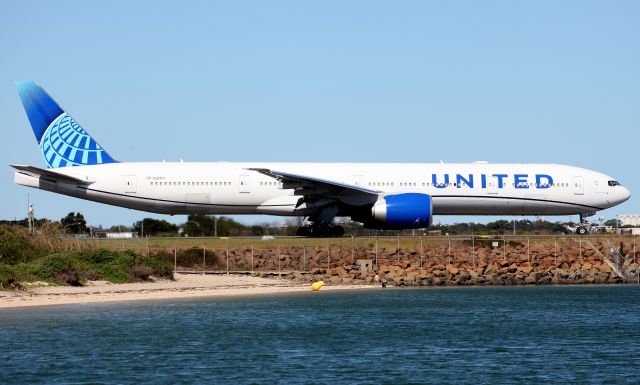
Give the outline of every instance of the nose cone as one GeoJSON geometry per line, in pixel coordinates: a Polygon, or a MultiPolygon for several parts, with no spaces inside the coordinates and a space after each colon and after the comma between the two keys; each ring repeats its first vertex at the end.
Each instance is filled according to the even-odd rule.
{"type": "Polygon", "coordinates": [[[627,201],[630,198],[631,194],[629,190],[625,187],[622,187],[621,190],[620,195],[621,193],[620,203],[627,201]]]}

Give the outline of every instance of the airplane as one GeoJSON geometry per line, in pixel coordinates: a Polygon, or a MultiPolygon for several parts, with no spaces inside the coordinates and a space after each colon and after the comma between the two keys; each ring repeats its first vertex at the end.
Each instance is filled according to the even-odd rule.
{"type": "Polygon", "coordinates": [[[68,114],[35,81],[17,81],[15,85],[46,164],[47,169],[25,165],[14,165],[14,183],[21,185],[106,204],[161,214],[212,214],[216,215],[253,214],[306,217],[310,225],[299,228],[299,235],[342,236],[345,229],[332,223],[335,217],[349,217],[371,229],[413,229],[430,227],[434,215],[579,215],[581,225],[576,232],[587,234],[587,218],[599,211],[621,204],[630,198],[630,192],[612,177],[588,169],[556,164],[494,164],[482,161],[471,163],[336,163],[120,162],[115,159],[68,114]]]}

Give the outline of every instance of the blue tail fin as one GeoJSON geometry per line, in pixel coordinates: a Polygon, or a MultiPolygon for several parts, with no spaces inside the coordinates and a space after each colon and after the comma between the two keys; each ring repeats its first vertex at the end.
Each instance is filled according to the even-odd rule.
{"type": "Polygon", "coordinates": [[[73,119],[38,85],[32,81],[16,81],[15,84],[46,163],[49,168],[85,165],[93,165],[117,162],[73,119]]]}

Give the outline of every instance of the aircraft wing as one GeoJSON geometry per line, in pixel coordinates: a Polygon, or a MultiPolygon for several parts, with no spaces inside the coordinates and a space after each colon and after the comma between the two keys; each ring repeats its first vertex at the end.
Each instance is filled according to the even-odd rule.
{"type": "Polygon", "coordinates": [[[316,196],[355,195],[373,196],[377,197],[380,192],[376,190],[365,188],[361,186],[354,185],[318,178],[285,172],[262,168],[249,168],[248,170],[255,171],[278,180],[283,184],[285,188],[291,188],[296,190],[296,195],[316,196]]]}
{"type": "Polygon", "coordinates": [[[94,182],[88,181],[83,179],[70,176],[51,170],[43,169],[32,166],[24,165],[9,165],[13,168],[24,174],[31,176],[36,177],[47,180],[53,182],[60,182],[82,184],[90,184],[94,182]]]}

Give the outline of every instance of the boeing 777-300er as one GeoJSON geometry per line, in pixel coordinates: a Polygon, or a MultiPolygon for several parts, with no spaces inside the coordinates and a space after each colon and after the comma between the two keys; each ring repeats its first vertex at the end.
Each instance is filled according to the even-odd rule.
{"type": "MultiPolygon", "coordinates": [[[[468,164],[340,163],[270,163],[118,162],[100,145],[34,81],[18,81],[16,86],[46,164],[46,169],[23,165],[11,165],[15,170],[15,183],[70,196],[127,208],[163,214],[261,214],[307,217],[311,225],[301,228],[300,234],[342,235],[342,228],[331,224],[336,216],[349,217],[369,228],[384,229],[424,228],[430,226],[434,215],[580,215],[581,222],[599,210],[610,208],[630,199],[630,192],[613,178],[604,174],[582,168],[555,164],[496,164],[477,162],[468,164]]],[[[581,225],[577,232],[584,233],[588,230],[581,225]]]]}

